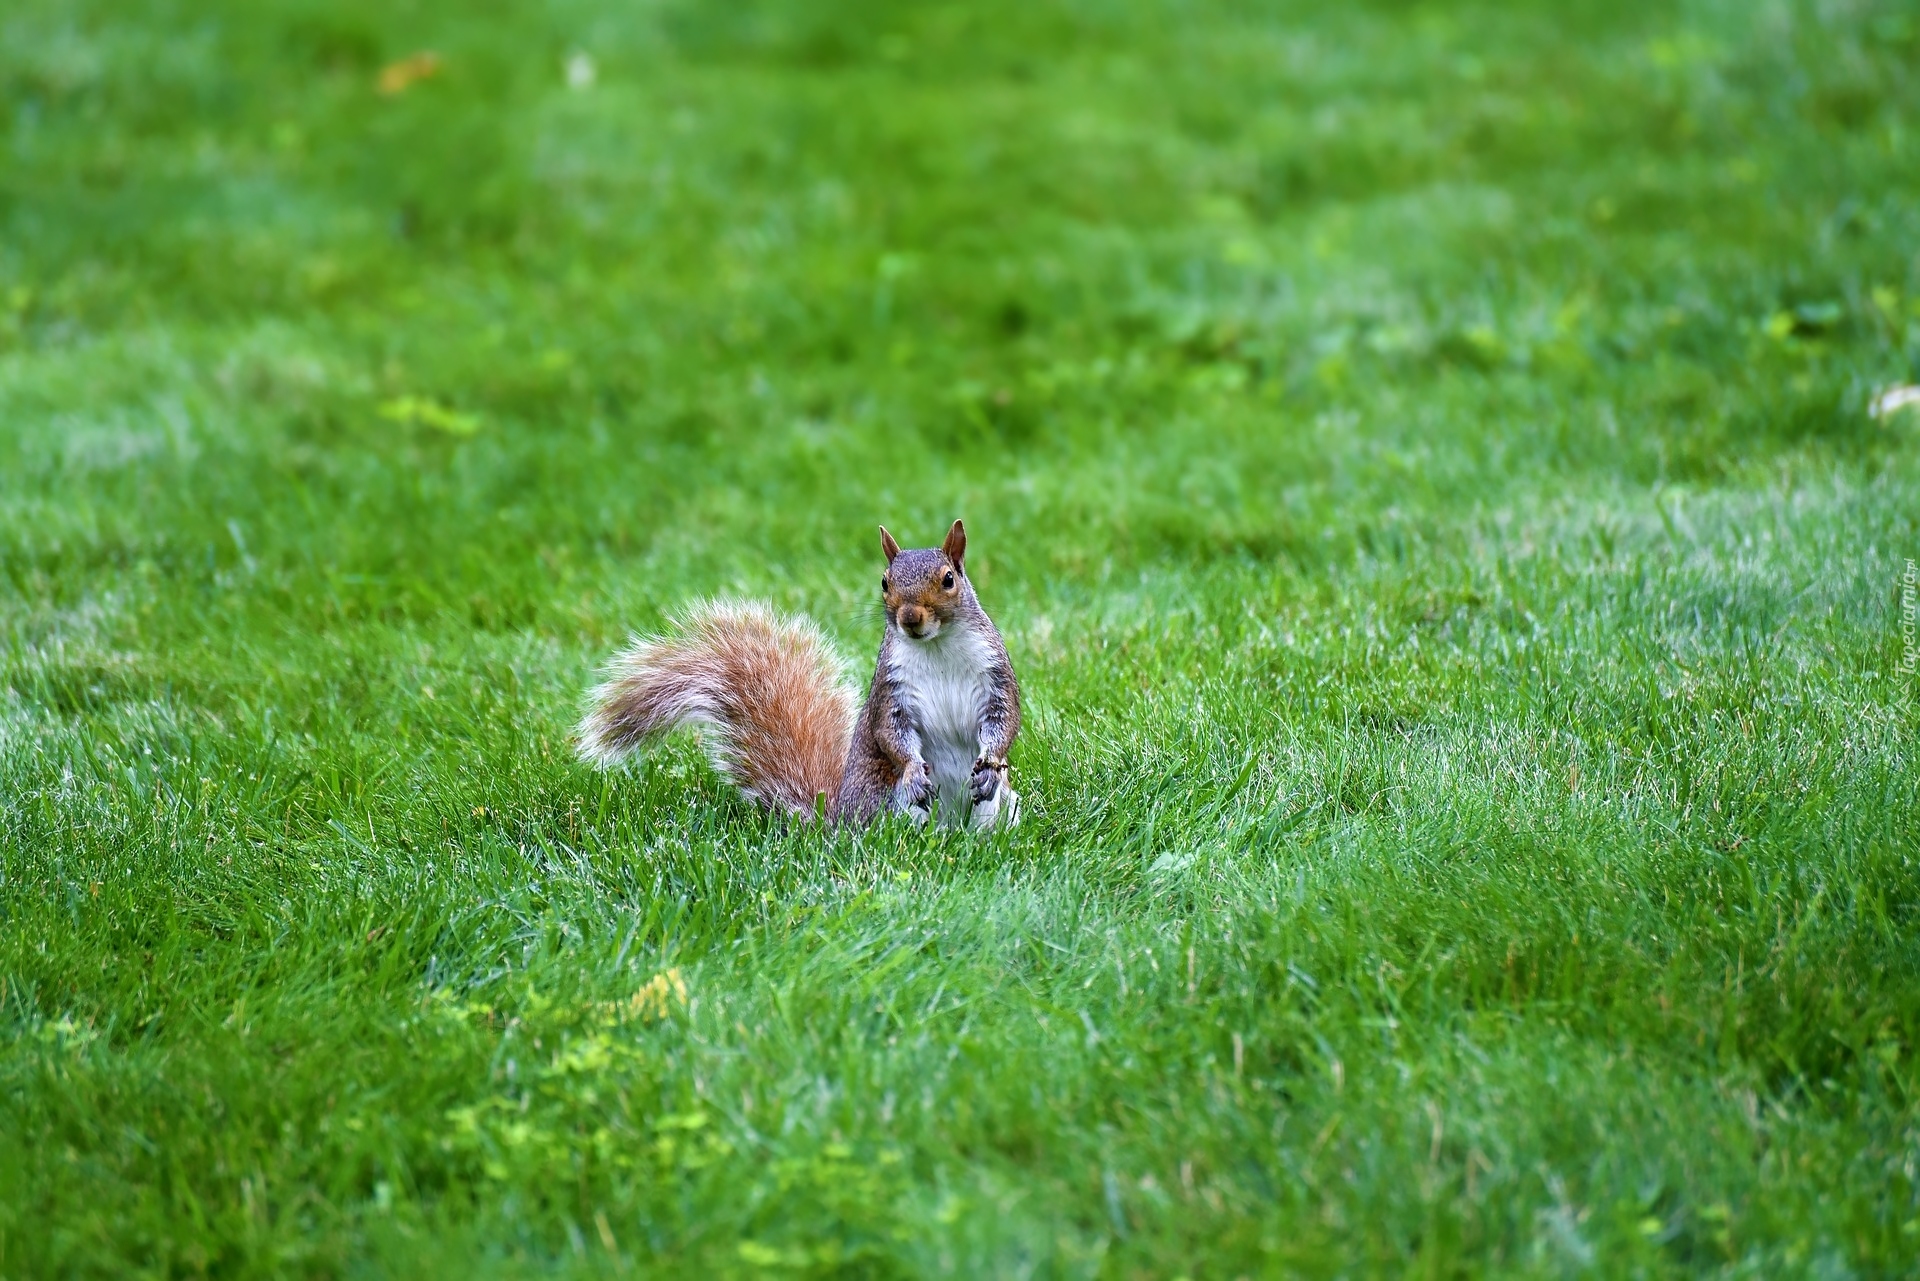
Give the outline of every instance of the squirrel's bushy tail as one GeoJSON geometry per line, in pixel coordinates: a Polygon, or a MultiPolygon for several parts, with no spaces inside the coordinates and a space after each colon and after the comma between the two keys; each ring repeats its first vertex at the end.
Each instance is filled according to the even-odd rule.
{"type": "Polygon", "coordinates": [[[823,792],[830,807],[839,789],[856,712],[854,694],[843,681],[839,664],[815,627],[805,620],[780,616],[760,603],[721,600],[695,604],[679,617],[670,636],[637,639],[610,663],[606,681],[590,693],[591,706],[578,730],[580,756],[600,764],[612,764],[656,736],[683,726],[699,727],[716,768],[747,795],[774,809],[809,815],[823,792]]]}

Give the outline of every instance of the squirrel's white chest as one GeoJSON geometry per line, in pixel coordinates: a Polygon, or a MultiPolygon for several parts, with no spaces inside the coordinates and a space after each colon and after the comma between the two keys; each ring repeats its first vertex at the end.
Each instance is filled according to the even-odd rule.
{"type": "Polygon", "coordinates": [[[990,652],[973,632],[953,629],[929,643],[901,639],[891,646],[891,666],[898,697],[920,736],[923,755],[941,793],[963,797],[973,763],[979,752],[979,730],[991,660],[990,652]]]}

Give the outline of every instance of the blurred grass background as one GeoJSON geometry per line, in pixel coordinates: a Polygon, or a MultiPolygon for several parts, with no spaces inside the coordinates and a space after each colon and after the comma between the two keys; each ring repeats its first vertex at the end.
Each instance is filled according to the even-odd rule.
{"type": "Polygon", "coordinates": [[[1894,0],[1549,4],[919,3],[19,3],[0,27],[0,1275],[666,1272],[886,1275],[1902,1275],[1920,1254],[1915,678],[1904,673],[1898,580],[1920,548],[1920,412],[1870,418],[1874,389],[1920,378],[1920,10],[1894,0]],[[783,831],[728,796],[685,743],[611,779],[572,764],[566,735],[596,663],[690,595],[738,590],[815,614],[858,668],[876,643],[874,523],[926,544],[957,514],[1025,685],[1030,724],[1014,757],[1033,815],[1009,840],[783,831]]]}

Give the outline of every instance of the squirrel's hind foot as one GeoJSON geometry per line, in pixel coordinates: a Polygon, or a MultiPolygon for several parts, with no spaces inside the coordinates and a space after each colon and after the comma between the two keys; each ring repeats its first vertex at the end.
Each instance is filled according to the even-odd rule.
{"type": "Polygon", "coordinates": [[[1020,795],[1011,788],[1003,778],[995,791],[987,800],[975,803],[970,818],[970,826],[977,831],[988,832],[1016,826],[1020,818],[1020,795]]]}

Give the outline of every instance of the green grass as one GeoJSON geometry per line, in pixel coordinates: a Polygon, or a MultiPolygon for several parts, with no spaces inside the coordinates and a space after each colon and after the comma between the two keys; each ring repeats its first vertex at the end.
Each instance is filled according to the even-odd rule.
{"type": "Polygon", "coordinates": [[[1920,682],[1904,671],[1899,579],[1920,549],[1920,412],[1871,420],[1873,389],[1920,378],[1920,12],[1900,0],[1367,4],[501,1],[456,14],[402,0],[16,0],[0,14],[0,1275],[1893,1276],[1920,1260],[1920,682]],[[692,595],[742,591],[815,615],[857,666],[876,645],[877,522],[925,545],[959,514],[1027,696],[1015,767],[1029,819],[1007,838],[786,829],[728,795],[685,741],[610,777],[574,763],[567,737],[598,662],[692,595]],[[441,72],[389,97],[379,69],[427,48],[441,72]],[[594,84],[567,87],[572,52],[593,58],[594,84]]]}

